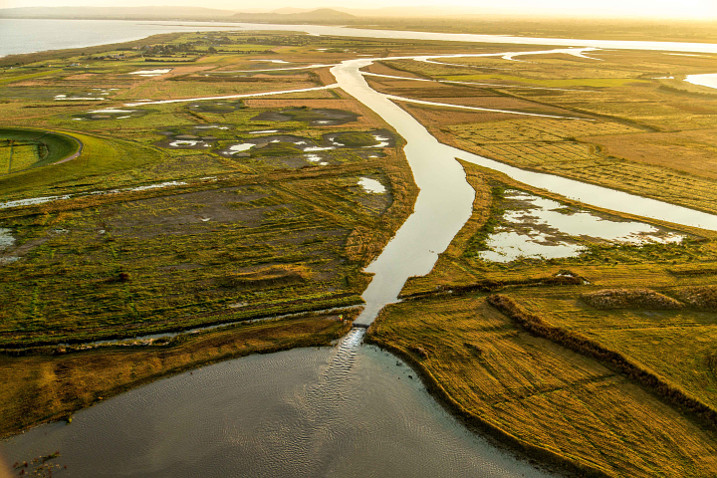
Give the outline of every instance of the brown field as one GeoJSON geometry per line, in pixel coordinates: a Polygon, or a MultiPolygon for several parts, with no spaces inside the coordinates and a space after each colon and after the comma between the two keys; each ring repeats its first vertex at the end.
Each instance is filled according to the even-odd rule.
{"type": "Polygon", "coordinates": [[[698,426],[629,380],[593,360],[565,349],[545,339],[533,337],[515,326],[510,320],[486,304],[482,297],[462,297],[453,299],[421,300],[391,306],[384,311],[371,332],[372,340],[399,350],[410,358],[437,393],[471,422],[484,422],[483,426],[495,428],[529,446],[561,456],[583,468],[580,477],[596,471],[605,476],[710,476],[717,468],[717,442],[713,431],[698,426]]]}
{"type": "Polygon", "coordinates": [[[662,133],[640,134],[633,134],[628,137],[608,135],[598,137],[588,136],[580,139],[601,146],[605,154],[622,158],[629,158],[633,161],[681,171],[696,176],[717,180],[717,160],[709,160],[717,155],[717,146],[713,141],[717,134],[717,128],[699,130],[662,133]]]}

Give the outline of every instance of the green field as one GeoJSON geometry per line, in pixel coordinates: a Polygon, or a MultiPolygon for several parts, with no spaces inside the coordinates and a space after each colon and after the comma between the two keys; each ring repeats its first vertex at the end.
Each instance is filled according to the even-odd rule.
{"type": "Polygon", "coordinates": [[[25,130],[19,129],[0,128],[0,173],[8,174],[30,168],[54,163],[64,159],[78,152],[81,146],[78,140],[67,135],[44,131],[25,130]]]}

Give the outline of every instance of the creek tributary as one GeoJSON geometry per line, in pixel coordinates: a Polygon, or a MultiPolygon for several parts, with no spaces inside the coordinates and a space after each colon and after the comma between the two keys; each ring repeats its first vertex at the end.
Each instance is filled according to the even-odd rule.
{"type": "MultiPolygon", "coordinates": [[[[413,212],[374,262],[367,267],[366,271],[375,274],[363,296],[367,306],[354,323],[365,326],[369,325],[385,305],[395,302],[401,289],[409,277],[426,275],[441,254],[471,215],[474,191],[466,182],[465,173],[456,158],[502,172],[519,181],[592,205],[621,212],[670,221],[679,224],[717,230],[717,216],[675,205],[553,175],[524,170],[440,143],[412,116],[390,100],[392,96],[373,91],[364,78],[360,70],[379,60],[409,59],[414,57],[394,57],[379,59],[361,59],[345,61],[331,70],[341,88],[379,115],[406,140],[404,151],[419,190],[413,212]]],[[[461,55],[448,55],[444,57],[455,58],[461,55]]]]}

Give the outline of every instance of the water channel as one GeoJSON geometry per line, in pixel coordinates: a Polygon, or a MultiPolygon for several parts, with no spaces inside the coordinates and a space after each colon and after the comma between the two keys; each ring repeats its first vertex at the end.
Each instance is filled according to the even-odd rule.
{"type": "MultiPolygon", "coordinates": [[[[411,370],[391,355],[361,343],[364,331],[355,327],[335,348],[302,349],[225,362],[159,381],[77,413],[71,426],[57,423],[40,426],[0,444],[7,462],[26,459],[59,449],[70,476],[430,476],[546,476],[544,472],[516,459],[463,428],[430,398],[411,370]]],[[[331,69],[340,87],[377,113],[407,141],[405,152],[420,191],[414,211],[377,259],[366,269],[375,275],[363,297],[368,305],[356,323],[368,326],[383,306],[394,301],[408,276],[428,274],[440,254],[469,217],[474,194],[456,157],[504,172],[518,180],[600,207],[717,230],[716,216],[550,175],[524,171],[439,143],[425,128],[387,97],[369,88],[360,71],[376,59],[347,60],[331,69]]],[[[582,40],[575,44],[594,46],[582,40]]]]}
{"type": "MultiPolygon", "coordinates": [[[[391,96],[379,93],[370,87],[360,71],[379,59],[346,60],[331,70],[341,88],[377,113],[406,140],[405,153],[417,184],[420,190],[412,213],[380,255],[365,271],[375,274],[363,297],[367,305],[356,321],[357,325],[369,325],[384,306],[395,301],[406,280],[412,276],[421,276],[429,273],[437,259],[470,216],[474,192],[465,179],[465,173],[456,158],[502,172],[519,181],[548,190],[585,203],[608,209],[672,222],[685,225],[717,230],[717,216],[683,207],[553,175],[524,170],[440,143],[416,120],[392,101],[391,96]]],[[[430,56],[430,58],[455,58],[462,55],[430,56]]],[[[416,57],[391,57],[386,60],[413,59],[416,57]]]]}

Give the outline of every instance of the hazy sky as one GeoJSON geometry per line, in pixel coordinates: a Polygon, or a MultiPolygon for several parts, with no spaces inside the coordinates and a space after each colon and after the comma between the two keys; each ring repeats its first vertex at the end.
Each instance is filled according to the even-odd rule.
{"type": "Polygon", "coordinates": [[[548,14],[623,16],[717,19],[717,0],[498,0],[363,0],[359,2],[355,0],[265,0],[261,2],[241,0],[124,0],[120,3],[115,0],[0,0],[0,7],[89,5],[90,6],[126,6],[171,5],[194,6],[227,9],[236,11],[288,7],[308,8],[338,6],[350,8],[378,8],[386,6],[419,6],[443,8],[450,7],[463,7],[477,13],[505,13],[526,14],[537,12],[548,14]]]}

